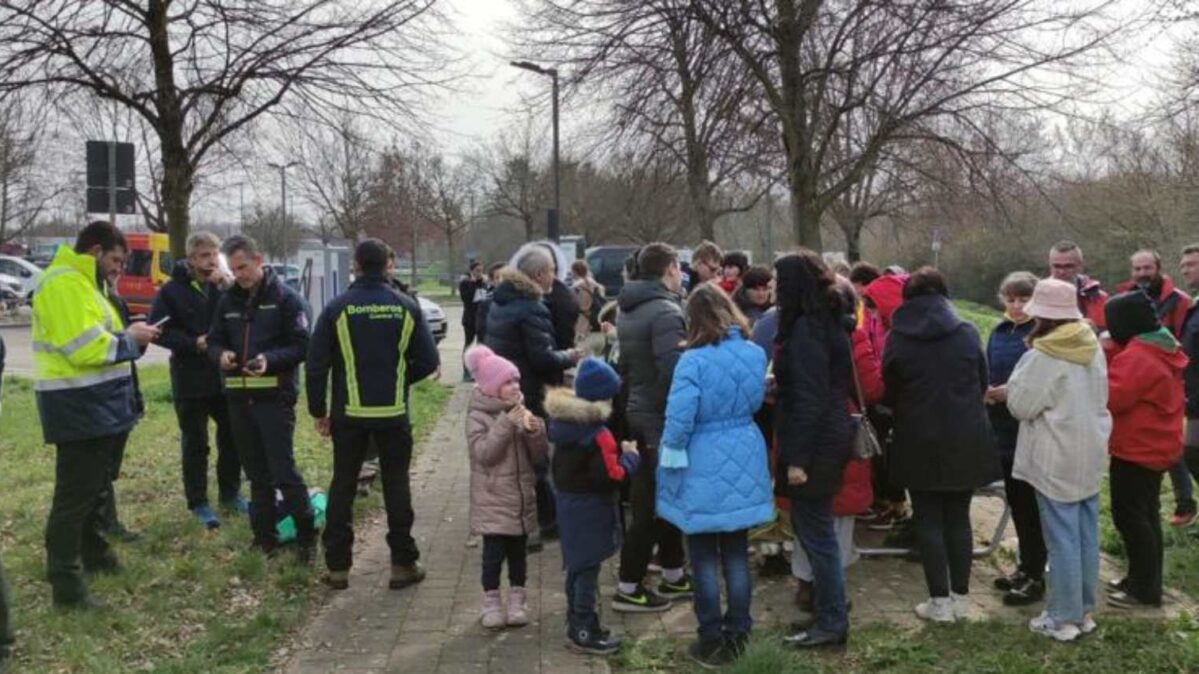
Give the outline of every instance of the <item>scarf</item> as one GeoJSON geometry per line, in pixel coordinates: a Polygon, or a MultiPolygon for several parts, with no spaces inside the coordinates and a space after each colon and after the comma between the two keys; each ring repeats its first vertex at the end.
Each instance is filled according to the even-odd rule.
{"type": "Polygon", "coordinates": [[[1099,347],[1099,343],[1093,331],[1086,323],[1080,321],[1061,326],[1049,334],[1034,340],[1032,347],[1037,350],[1051,357],[1081,365],[1090,365],[1099,347]]]}

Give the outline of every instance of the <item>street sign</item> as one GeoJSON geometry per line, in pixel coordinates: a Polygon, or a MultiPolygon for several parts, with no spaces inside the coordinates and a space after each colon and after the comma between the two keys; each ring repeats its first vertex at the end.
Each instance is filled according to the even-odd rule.
{"type": "Polygon", "coordinates": [[[86,203],[88,213],[130,214],[136,211],[135,158],[134,144],[107,141],[86,141],[87,198],[86,203]]]}

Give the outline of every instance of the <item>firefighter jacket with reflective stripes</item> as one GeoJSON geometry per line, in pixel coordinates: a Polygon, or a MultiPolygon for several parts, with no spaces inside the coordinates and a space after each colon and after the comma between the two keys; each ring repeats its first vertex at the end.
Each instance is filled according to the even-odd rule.
{"type": "Polygon", "coordinates": [[[207,338],[209,358],[219,366],[221,353],[229,350],[236,354],[237,370],[221,373],[225,390],[229,396],[267,397],[281,395],[294,401],[298,396],[298,367],[305,357],[309,340],[308,323],[302,301],[298,294],[282,282],[270,267],[263,267],[263,279],[253,290],[247,290],[235,284],[220,297],[207,338]],[[266,372],[260,376],[247,375],[242,368],[260,354],[266,358],[266,372]]]}
{"type": "Polygon", "coordinates": [[[140,354],[137,344],[124,330],[124,323],[97,280],[97,261],[93,255],[76,253],[69,246],[60,246],[52,262],[39,279],[33,305],[32,336],[35,370],[35,390],[45,443],[59,443],[86,440],[127,432],[134,426],[138,418],[131,364],[140,354]]]}
{"type": "Polygon", "coordinates": [[[306,382],[309,411],[314,418],[331,417],[361,426],[380,427],[399,425],[407,422],[409,386],[435,373],[440,364],[437,348],[416,300],[397,291],[380,276],[366,276],[358,279],[343,293],[328,304],[316,322],[306,365],[306,382]],[[332,373],[332,405],[325,402],[330,369],[332,373]]]}

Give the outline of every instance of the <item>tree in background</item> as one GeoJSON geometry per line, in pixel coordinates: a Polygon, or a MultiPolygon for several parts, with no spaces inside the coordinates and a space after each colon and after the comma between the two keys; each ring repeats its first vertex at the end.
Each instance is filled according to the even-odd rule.
{"type": "Polygon", "coordinates": [[[84,96],[95,96],[132,111],[148,123],[158,140],[162,171],[161,194],[174,256],[183,257],[198,169],[209,154],[270,114],[305,119],[324,119],[340,110],[370,116],[383,125],[405,125],[415,120],[422,91],[445,79],[436,0],[382,0],[365,4],[346,0],[195,0],[185,3],[157,0],[135,3],[118,0],[13,0],[0,2],[0,91],[34,90],[67,107],[84,96]]]}
{"type": "Polygon", "coordinates": [[[55,183],[39,164],[39,153],[41,149],[43,126],[38,124],[26,102],[18,96],[0,103],[0,245],[23,235],[32,230],[51,205],[65,190],[65,183],[55,183]]]}
{"type": "Polygon", "coordinates": [[[262,251],[269,257],[276,260],[285,260],[295,256],[298,251],[304,229],[294,214],[289,211],[285,220],[280,206],[268,208],[257,204],[243,226],[244,233],[252,237],[259,245],[262,251]]]}

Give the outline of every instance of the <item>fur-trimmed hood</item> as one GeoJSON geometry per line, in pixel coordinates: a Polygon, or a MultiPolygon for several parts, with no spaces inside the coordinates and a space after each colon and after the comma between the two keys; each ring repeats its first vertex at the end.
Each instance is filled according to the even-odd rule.
{"type": "Polygon", "coordinates": [[[502,304],[518,299],[528,299],[536,301],[541,301],[544,291],[533,279],[522,272],[513,268],[505,268],[499,272],[498,277],[499,282],[493,295],[493,301],[502,304]]]}
{"type": "Polygon", "coordinates": [[[601,401],[591,402],[577,397],[571,389],[563,387],[556,387],[547,389],[545,405],[548,415],[553,419],[568,423],[583,424],[604,424],[612,413],[612,406],[610,401],[601,401]]]}

